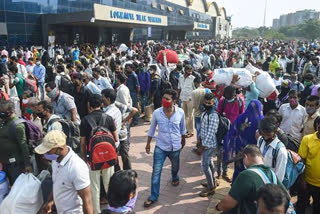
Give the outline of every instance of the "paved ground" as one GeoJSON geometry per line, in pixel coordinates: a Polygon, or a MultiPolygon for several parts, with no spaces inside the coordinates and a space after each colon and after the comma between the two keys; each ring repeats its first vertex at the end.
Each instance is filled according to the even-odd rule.
{"type": "MultiPolygon", "coordinates": [[[[153,158],[153,151],[149,155],[145,153],[145,148],[147,136],[147,131],[149,126],[142,123],[141,126],[131,128],[131,139],[130,155],[133,167],[138,172],[139,180],[139,195],[135,210],[139,214],[159,213],[160,214],[172,213],[177,214],[199,214],[206,213],[210,200],[207,198],[199,198],[198,193],[203,189],[200,185],[201,180],[205,179],[200,167],[200,157],[193,153],[191,151],[196,142],[195,137],[187,139],[186,145],[181,154],[180,177],[180,185],[177,187],[172,187],[170,182],[171,178],[171,165],[169,160],[166,161],[162,172],[161,181],[160,196],[158,202],[148,209],[143,208],[143,203],[148,197],[150,193],[150,187],[153,158]]],[[[154,140],[151,147],[151,151],[154,150],[154,140]]]]}

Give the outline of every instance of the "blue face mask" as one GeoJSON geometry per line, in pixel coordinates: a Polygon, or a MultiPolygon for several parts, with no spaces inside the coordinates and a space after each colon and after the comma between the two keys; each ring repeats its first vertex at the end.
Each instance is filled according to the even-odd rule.
{"type": "Polygon", "coordinates": [[[48,160],[52,161],[55,160],[56,161],[57,160],[59,156],[56,154],[44,154],[44,157],[48,160]]]}

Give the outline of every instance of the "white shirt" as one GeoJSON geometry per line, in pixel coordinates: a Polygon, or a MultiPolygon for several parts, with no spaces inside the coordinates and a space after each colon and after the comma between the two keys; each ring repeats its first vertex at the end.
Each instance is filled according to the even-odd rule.
{"type": "Polygon", "coordinates": [[[259,137],[258,142],[257,140],[257,145],[264,156],[264,165],[270,167],[275,173],[278,179],[282,182],[284,178],[286,167],[288,157],[287,152],[287,151],[284,145],[279,150],[276,160],[275,168],[272,167],[273,157],[273,150],[277,147],[277,143],[281,141],[276,137],[270,144],[266,146],[266,144],[264,140],[262,142],[261,147],[260,144],[262,137],[259,137]],[[265,148],[266,149],[265,154],[264,153],[265,148]]]}
{"type": "Polygon", "coordinates": [[[117,94],[116,101],[117,101],[125,105],[133,106],[132,105],[132,100],[130,95],[130,91],[126,85],[122,84],[119,86],[118,86],[117,90],[117,94]]]}
{"type": "Polygon", "coordinates": [[[279,86],[281,86],[283,79],[281,78],[278,79],[280,80],[273,79],[274,83],[276,87],[279,86]]]}
{"type": "Polygon", "coordinates": [[[291,108],[289,103],[287,103],[280,106],[279,112],[282,116],[283,118],[280,127],[285,133],[291,136],[299,142],[300,142],[302,134],[301,131],[302,130],[305,119],[307,116],[307,114],[304,107],[300,105],[299,105],[294,109],[291,108]]]}
{"type": "Polygon", "coordinates": [[[186,76],[182,75],[179,78],[178,89],[181,89],[180,97],[181,101],[191,101],[192,96],[192,92],[195,88],[193,81],[194,81],[195,77],[192,75],[191,75],[186,78],[184,77],[186,76]]]}
{"type": "Polygon", "coordinates": [[[59,164],[57,161],[52,161],[52,169],[53,191],[54,201],[57,209],[57,213],[62,214],[82,214],[83,210],[82,206],[83,204],[82,200],[78,194],[78,191],[82,190],[89,186],[90,182],[89,169],[85,162],[76,154],[72,150],[69,146],[69,151],[67,155],[63,159],[59,164]]]}
{"type": "Polygon", "coordinates": [[[33,70],[35,66],[34,64],[32,65],[28,64],[26,67],[27,72],[29,73],[33,73],[33,70]]]}
{"type": "Polygon", "coordinates": [[[93,79],[93,83],[95,83],[100,90],[108,89],[112,89],[112,85],[110,83],[107,78],[101,76],[97,79],[93,79]]]}

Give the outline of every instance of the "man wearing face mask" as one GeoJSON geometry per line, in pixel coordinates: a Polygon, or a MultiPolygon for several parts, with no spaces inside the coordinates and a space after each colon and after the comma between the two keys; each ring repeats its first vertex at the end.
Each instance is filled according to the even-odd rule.
{"type": "Polygon", "coordinates": [[[222,211],[229,214],[235,214],[239,213],[248,214],[257,214],[257,209],[256,198],[258,190],[266,184],[259,175],[263,173],[270,181],[282,186],[281,182],[275,176],[273,171],[265,164],[263,156],[259,149],[256,145],[247,145],[244,149],[242,153],[243,161],[246,170],[242,171],[236,179],[233,184],[230,190],[228,195],[221,201],[216,205],[216,211],[222,211]]]}
{"type": "Polygon", "coordinates": [[[116,172],[111,178],[109,185],[109,190],[107,196],[109,204],[107,210],[102,211],[102,214],[134,214],[134,209],[138,195],[137,191],[138,183],[138,174],[133,170],[124,170],[116,172]]]}
{"type": "Polygon", "coordinates": [[[71,77],[74,87],[72,91],[73,92],[72,95],[74,98],[76,107],[79,114],[81,120],[84,116],[88,115],[88,101],[90,96],[92,96],[92,94],[91,92],[87,87],[83,86],[82,78],[83,80],[82,74],[74,72],[71,76],[71,77]]]}
{"type": "Polygon", "coordinates": [[[151,181],[151,194],[144,204],[144,207],[149,207],[157,201],[160,193],[160,187],[161,173],[163,165],[167,157],[170,159],[172,166],[172,180],[171,185],[175,187],[179,185],[179,178],[178,174],[180,165],[180,153],[185,144],[186,132],[184,111],[180,108],[175,106],[175,101],[177,98],[177,94],[175,90],[171,89],[164,90],[162,101],[162,108],[159,108],[154,111],[150,127],[148,134],[147,144],[145,149],[147,154],[150,154],[150,145],[151,141],[155,136],[156,127],[158,126],[158,135],[156,138],[156,145],[154,151],[154,156],[153,169],[151,181]]]}
{"type": "Polygon", "coordinates": [[[13,185],[14,182],[19,175],[24,172],[32,172],[31,163],[30,165],[29,149],[27,143],[26,132],[24,123],[16,124],[15,138],[11,138],[9,135],[9,131],[12,126],[14,121],[19,118],[14,114],[14,103],[11,101],[0,100],[0,137],[1,141],[0,146],[0,161],[3,165],[6,173],[9,179],[10,184],[13,185]]]}
{"type": "Polygon", "coordinates": [[[80,125],[80,120],[74,100],[74,98],[68,94],[61,91],[57,88],[55,82],[51,82],[47,84],[45,89],[47,93],[47,95],[52,101],[54,112],[56,114],[73,122],[77,125],[80,125]]]}
{"type": "MultiPolygon", "coordinates": [[[[41,63],[40,57],[36,59],[36,64],[33,70],[33,74],[36,78],[37,80],[37,87],[40,88],[41,94],[41,100],[44,100],[44,85],[45,81],[46,69],[41,63]]],[[[39,89],[38,92],[39,94],[39,89]]]]}
{"type": "Polygon", "coordinates": [[[305,87],[303,91],[302,90],[301,95],[300,104],[303,106],[305,106],[306,98],[311,95],[313,87],[314,87],[314,75],[312,73],[308,73],[304,75],[304,83],[303,83],[305,87]]]}
{"type": "Polygon", "coordinates": [[[259,148],[263,156],[265,165],[269,167],[274,171],[277,176],[277,178],[281,181],[281,183],[284,178],[286,167],[286,165],[288,157],[286,148],[284,144],[278,139],[277,135],[278,129],[277,122],[276,118],[272,117],[265,117],[265,118],[261,120],[259,126],[259,130],[261,135],[258,139],[257,141],[257,145],[259,148]],[[274,152],[278,147],[279,149],[275,163],[273,163],[274,157],[273,159],[274,152]]]}
{"type": "Polygon", "coordinates": [[[52,161],[52,170],[53,190],[43,208],[44,213],[51,213],[53,204],[55,204],[58,213],[70,213],[89,214],[93,214],[93,208],[91,198],[92,198],[91,193],[89,171],[88,167],[84,161],[69,147],[66,144],[66,136],[62,131],[53,130],[46,135],[39,146],[34,149],[36,153],[44,156],[47,160],[52,161]]]}
{"type": "Polygon", "coordinates": [[[297,144],[300,142],[302,135],[302,130],[305,119],[307,115],[305,108],[301,105],[299,103],[299,96],[297,91],[291,90],[288,95],[288,103],[283,104],[279,109],[279,113],[281,114],[283,118],[280,127],[289,137],[290,135],[289,142],[289,143],[287,147],[288,148],[294,151],[297,151],[299,145],[297,144]],[[295,147],[291,147],[294,146],[295,144],[295,147]]]}
{"type": "Polygon", "coordinates": [[[200,192],[199,196],[206,197],[215,193],[216,184],[214,176],[215,171],[212,159],[217,146],[217,142],[216,135],[218,129],[219,123],[219,117],[214,108],[215,100],[215,96],[211,93],[206,93],[204,97],[203,105],[205,109],[201,116],[201,120],[200,135],[199,140],[203,148],[201,159],[201,167],[206,177],[207,183],[205,186],[205,189],[200,192]]]}
{"type": "Polygon", "coordinates": [[[44,120],[43,131],[43,133],[46,133],[50,131],[55,130],[63,131],[63,129],[61,123],[57,121],[62,118],[61,117],[57,115],[53,114],[53,107],[51,103],[49,101],[43,100],[44,101],[40,101],[37,105],[37,115],[40,119],[44,120]],[[56,121],[57,122],[52,122],[52,121],[56,121]]]}
{"type": "Polygon", "coordinates": [[[304,136],[307,135],[312,134],[315,132],[314,127],[314,122],[317,117],[320,116],[319,109],[319,103],[320,101],[318,96],[314,96],[312,95],[307,98],[307,100],[305,106],[307,114],[307,116],[305,119],[304,124],[303,128],[304,127],[302,135],[304,136]]]}

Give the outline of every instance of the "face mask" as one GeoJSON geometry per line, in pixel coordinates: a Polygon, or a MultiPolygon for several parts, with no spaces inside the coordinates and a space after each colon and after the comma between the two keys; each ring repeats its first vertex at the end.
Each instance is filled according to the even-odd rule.
{"type": "Polygon", "coordinates": [[[0,117],[1,119],[5,119],[9,117],[9,112],[0,112],[0,117]]]}
{"type": "Polygon", "coordinates": [[[45,118],[45,114],[42,112],[38,112],[37,115],[40,119],[44,119],[45,118]]]}
{"type": "Polygon", "coordinates": [[[274,59],[274,57],[271,57],[272,62],[274,59]]]}
{"type": "Polygon", "coordinates": [[[290,105],[293,106],[297,105],[297,101],[294,99],[290,99],[290,105]]]}
{"type": "Polygon", "coordinates": [[[5,63],[6,63],[6,59],[2,59],[2,62],[5,63]]]}
{"type": "Polygon", "coordinates": [[[40,62],[36,62],[36,65],[40,65],[40,62]]]}
{"type": "Polygon", "coordinates": [[[55,99],[57,95],[57,89],[56,88],[54,89],[50,92],[46,95],[51,99],[55,99]]]}
{"type": "Polygon", "coordinates": [[[185,73],[185,77],[187,77],[191,75],[190,73],[185,73]]]}
{"type": "Polygon", "coordinates": [[[234,101],[235,99],[234,98],[229,100],[228,98],[227,101],[229,103],[235,102],[234,101]]]}
{"type": "Polygon", "coordinates": [[[276,75],[277,77],[281,77],[284,76],[280,73],[277,73],[276,75]]]}
{"type": "Polygon", "coordinates": [[[291,77],[291,81],[295,83],[297,81],[297,77],[291,77]]]}
{"type": "Polygon", "coordinates": [[[44,158],[50,161],[54,161],[52,160],[56,161],[57,160],[59,156],[56,154],[44,154],[44,158]]]}
{"type": "Polygon", "coordinates": [[[206,111],[211,111],[213,107],[214,106],[207,105],[203,105],[206,111]]]}
{"type": "Polygon", "coordinates": [[[312,83],[308,81],[304,81],[304,85],[307,87],[311,86],[312,84],[312,83]]]}
{"type": "Polygon", "coordinates": [[[316,109],[312,107],[306,107],[306,111],[309,115],[313,115],[315,113],[316,109]]]}
{"type": "Polygon", "coordinates": [[[28,103],[28,99],[23,99],[22,102],[23,104],[27,104],[28,103]]]}
{"type": "Polygon", "coordinates": [[[167,101],[166,99],[162,99],[162,105],[164,108],[168,108],[172,106],[172,102],[167,101]]]}
{"type": "Polygon", "coordinates": [[[26,113],[28,114],[32,114],[33,112],[34,111],[30,108],[26,108],[26,113]]]}

